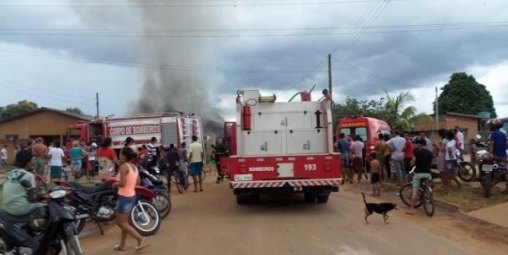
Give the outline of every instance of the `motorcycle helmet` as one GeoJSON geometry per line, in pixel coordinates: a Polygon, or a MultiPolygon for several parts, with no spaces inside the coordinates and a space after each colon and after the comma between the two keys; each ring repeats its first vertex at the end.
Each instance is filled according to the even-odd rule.
{"type": "Polygon", "coordinates": [[[502,123],[500,119],[496,118],[492,118],[494,119],[489,119],[486,123],[486,124],[489,128],[492,132],[493,131],[502,127],[502,123]]]}
{"type": "Polygon", "coordinates": [[[40,206],[31,211],[30,216],[29,223],[32,230],[36,232],[40,232],[44,230],[47,226],[49,217],[48,208],[46,205],[44,206],[40,206]]]}

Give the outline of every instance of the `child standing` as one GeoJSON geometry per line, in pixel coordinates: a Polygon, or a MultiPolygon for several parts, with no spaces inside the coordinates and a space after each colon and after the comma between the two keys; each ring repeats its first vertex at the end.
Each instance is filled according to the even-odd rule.
{"type": "Polygon", "coordinates": [[[379,161],[376,157],[376,153],[374,150],[372,153],[371,151],[371,156],[372,160],[370,161],[371,181],[373,191],[372,192],[371,196],[380,196],[380,176],[381,166],[379,161]]]}

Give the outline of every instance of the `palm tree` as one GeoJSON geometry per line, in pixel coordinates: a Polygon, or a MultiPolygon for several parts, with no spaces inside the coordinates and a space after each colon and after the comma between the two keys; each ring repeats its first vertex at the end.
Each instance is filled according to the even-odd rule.
{"type": "Polygon", "coordinates": [[[409,102],[414,100],[413,95],[408,91],[400,92],[395,98],[391,97],[385,90],[387,101],[385,107],[387,114],[388,114],[387,119],[392,126],[393,130],[407,131],[412,130],[416,124],[424,123],[432,121],[432,118],[426,114],[422,113],[417,113],[417,109],[413,106],[409,106],[403,109],[404,106],[409,102]]]}

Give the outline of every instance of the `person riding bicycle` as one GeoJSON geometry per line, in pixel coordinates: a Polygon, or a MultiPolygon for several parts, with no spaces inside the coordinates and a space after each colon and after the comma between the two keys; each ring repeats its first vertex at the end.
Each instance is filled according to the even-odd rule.
{"type": "Polygon", "coordinates": [[[165,154],[165,160],[167,164],[167,181],[168,189],[170,189],[170,183],[171,183],[170,179],[172,174],[176,171],[176,176],[177,176],[179,180],[178,181],[183,185],[186,190],[187,186],[186,180],[185,176],[186,174],[185,172],[180,170],[180,156],[177,151],[174,145],[175,144],[170,144],[168,149],[165,154]]]}
{"type": "Polygon", "coordinates": [[[415,140],[416,145],[416,149],[417,149],[411,162],[411,166],[415,166],[415,173],[413,177],[412,184],[413,190],[412,194],[410,211],[407,213],[414,215],[415,213],[415,204],[417,199],[418,193],[418,189],[420,188],[420,184],[422,179],[426,179],[430,180],[432,179],[431,172],[431,168],[433,156],[433,153],[425,148],[426,144],[426,140],[421,138],[415,140]]]}
{"type": "MultiPolygon", "coordinates": [[[[490,142],[489,147],[489,151],[493,159],[503,161],[507,161],[507,155],[506,151],[507,147],[507,137],[506,133],[502,131],[502,122],[498,119],[490,119],[487,123],[490,129],[491,133],[489,138],[490,142]]],[[[506,181],[506,185],[505,190],[501,193],[508,194],[508,173],[505,177],[506,181]]]]}
{"type": "Polygon", "coordinates": [[[36,187],[36,182],[34,174],[32,172],[33,168],[32,161],[32,152],[29,150],[20,150],[15,157],[15,165],[16,169],[9,171],[7,176],[3,185],[3,210],[12,215],[19,216],[28,214],[34,209],[39,206],[39,203],[33,202],[38,196],[35,189],[27,189],[20,184],[24,180],[28,180],[34,188],[36,187]]]}

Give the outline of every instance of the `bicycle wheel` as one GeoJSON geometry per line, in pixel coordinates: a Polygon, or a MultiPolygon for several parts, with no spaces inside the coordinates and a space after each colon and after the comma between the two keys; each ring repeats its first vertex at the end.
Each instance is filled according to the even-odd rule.
{"type": "Polygon", "coordinates": [[[206,171],[204,171],[204,168],[201,172],[200,177],[199,177],[201,181],[205,181],[204,180],[206,177],[206,171]]]}
{"type": "MultiPolygon", "coordinates": [[[[407,183],[401,187],[399,191],[399,195],[402,201],[406,206],[410,207],[411,205],[411,201],[413,190],[412,185],[411,183],[407,183]]],[[[421,206],[422,205],[421,201],[417,200],[415,204],[415,208],[417,208],[421,206]]]]}
{"type": "Polygon", "coordinates": [[[434,204],[432,191],[427,187],[426,186],[422,195],[423,205],[425,212],[429,217],[433,216],[435,211],[435,204],[434,204]]]}
{"type": "Polygon", "coordinates": [[[179,193],[182,194],[185,188],[182,184],[177,175],[178,175],[176,171],[174,171],[171,175],[171,180],[175,185],[176,186],[179,193]]]}

